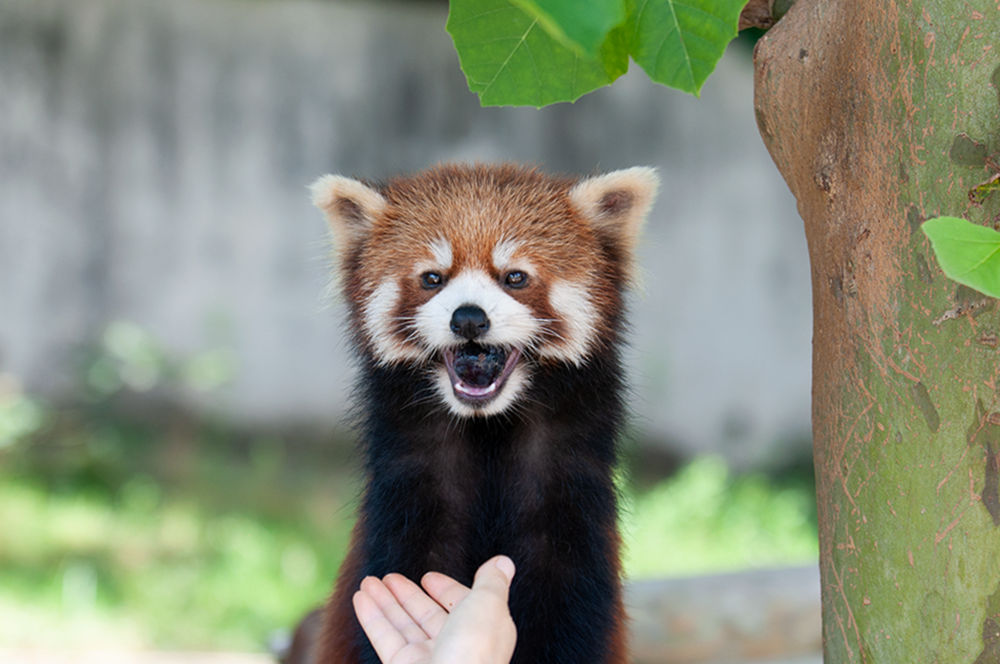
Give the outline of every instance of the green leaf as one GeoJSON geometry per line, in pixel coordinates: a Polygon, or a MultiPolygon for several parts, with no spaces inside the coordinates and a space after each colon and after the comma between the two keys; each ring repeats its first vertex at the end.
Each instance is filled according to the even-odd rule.
{"type": "Polygon", "coordinates": [[[539,18],[530,16],[507,0],[452,0],[446,29],[452,37],[470,89],[478,94],[483,106],[512,105],[542,106],[563,101],[573,101],[583,95],[612,82],[628,69],[627,46],[622,29],[612,30],[598,49],[598,58],[594,60],[583,58],[547,33],[539,18]]]}
{"type": "Polygon", "coordinates": [[[624,22],[626,18],[625,0],[512,0],[512,2],[530,16],[537,18],[547,33],[568,48],[590,58],[595,58],[601,45],[610,30],[624,22]]]}
{"type": "Polygon", "coordinates": [[[697,95],[706,79],[711,74],[730,41],[737,36],[739,15],[748,0],[627,0],[630,54],[654,81],[697,95]]]}
{"type": "Polygon", "coordinates": [[[939,264],[949,278],[994,298],[1000,298],[1000,233],[990,228],[974,224],[964,219],[949,217],[939,217],[926,221],[921,227],[930,240],[939,264]]]}

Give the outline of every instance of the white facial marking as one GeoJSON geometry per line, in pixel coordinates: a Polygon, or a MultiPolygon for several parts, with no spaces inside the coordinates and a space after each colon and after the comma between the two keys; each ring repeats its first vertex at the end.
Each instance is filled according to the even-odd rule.
{"type": "Polygon", "coordinates": [[[584,362],[594,338],[599,317],[598,313],[584,288],[565,281],[554,281],[549,290],[549,302],[556,311],[564,324],[563,339],[553,344],[547,344],[539,349],[539,355],[572,363],[579,366],[584,362]]]}
{"type": "Polygon", "coordinates": [[[520,247],[520,243],[512,240],[501,240],[494,248],[492,252],[492,259],[494,267],[501,272],[505,271],[510,265],[515,251],[520,247]]]}
{"type": "Polygon", "coordinates": [[[393,317],[399,296],[399,286],[394,280],[388,279],[379,284],[368,300],[363,312],[363,325],[372,343],[375,354],[381,363],[391,363],[423,358],[427,353],[412,344],[400,342],[394,334],[395,327],[393,317]]]}
{"type": "Polygon", "coordinates": [[[453,261],[453,254],[451,246],[449,242],[442,238],[439,238],[428,245],[428,247],[432,255],[431,260],[424,260],[415,264],[412,276],[416,279],[426,272],[435,272],[442,273],[447,271],[451,268],[453,261]]]}
{"type": "Polygon", "coordinates": [[[425,344],[435,350],[466,342],[452,332],[450,326],[453,312],[461,306],[472,305],[480,307],[486,314],[490,322],[489,330],[475,341],[485,345],[513,346],[524,348],[536,338],[540,331],[540,326],[530,309],[510,296],[486,274],[478,270],[471,270],[462,272],[448,281],[445,287],[431,299],[416,310],[415,329],[425,344]]]}
{"type": "Polygon", "coordinates": [[[430,249],[437,267],[443,270],[447,270],[451,268],[453,260],[453,255],[451,246],[449,242],[443,238],[439,238],[430,244],[430,249]]]}

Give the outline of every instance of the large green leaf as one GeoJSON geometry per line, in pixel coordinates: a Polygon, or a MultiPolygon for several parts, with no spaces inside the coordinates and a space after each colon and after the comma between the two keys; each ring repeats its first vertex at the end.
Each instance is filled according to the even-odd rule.
{"type": "Polygon", "coordinates": [[[609,84],[628,70],[628,54],[621,30],[613,30],[599,47],[597,60],[585,59],[561,44],[544,30],[539,19],[528,15],[507,0],[452,0],[447,29],[453,41],[470,90],[477,93],[483,106],[543,106],[562,101],[573,101],[598,88],[609,84]]]}
{"type": "Polygon", "coordinates": [[[528,15],[508,0],[452,0],[447,26],[453,40],[470,89],[479,94],[482,105],[525,105],[538,107],[564,101],[573,101],[583,95],[612,82],[628,69],[627,47],[622,30],[612,30],[598,49],[598,57],[593,60],[582,57],[546,32],[539,18],[528,15]]]}
{"type": "Polygon", "coordinates": [[[531,16],[539,19],[540,23],[549,34],[565,46],[589,58],[597,57],[599,48],[610,30],[624,22],[626,18],[625,0],[511,0],[515,4],[531,16]]]}
{"type": "Polygon", "coordinates": [[[479,94],[482,105],[522,105],[541,106],[562,101],[572,101],[589,92],[610,83],[626,71],[630,54],[654,81],[697,95],[737,31],[739,15],[747,0],[531,0],[452,0],[447,28],[452,37],[471,90],[479,94]]]}
{"type": "Polygon", "coordinates": [[[697,95],[703,84],[714,69],[730,41],[737,35],[739,15],[748,0],[627,0],[630,54],[654,81],[697,95]]]}
{"type": "Polygon", "coordinates": [[[930,240],[940,266],[950,279],[975,289],[991,297],[1000,298],[1000,233],[991,228],[977,225],[963,219],[951,217],[939,217],[927,221],[921,227],[930,240]]]}

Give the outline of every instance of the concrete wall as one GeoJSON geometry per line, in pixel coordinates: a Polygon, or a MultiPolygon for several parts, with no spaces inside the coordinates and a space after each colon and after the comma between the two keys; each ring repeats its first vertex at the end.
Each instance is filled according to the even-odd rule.
{"type": "Polygon", "coordinates": [[[342,309],[326,300],[326,228],[307,200],[306,185],[323,172],[337,172],[379,179],[447,159],[532,161],[551,171],[593,172],[638,164],[658,165],[665,182],[642,249],[647,291],[634,305],[634,408],[645,437],[685,452],[718,451],[740,464],[767,462],[801,452],[809,430],[810,294],[806,246],[794,203],[771,163],[754,126],[749,49],[735,44],[698,100],[651,84],[638,68],[611,87],[576,102],[546,109],[481,109],[466,87],[444,25],[444,3],[328,2],[297,0],[0,0],[0,373],[17,376],[30,390],[58,397],[70,393],[77,381],[76,352],[116,320],[130,320],[151,331],[173,357],[189,357],[209,348],[230,348],[239,363],[234,382],[209,394],[179,388],[174,395],[196,409],[217,412],[247,424],[317,423],[329,427],[342,420],[351,372],[341,334],[342,309]]]}

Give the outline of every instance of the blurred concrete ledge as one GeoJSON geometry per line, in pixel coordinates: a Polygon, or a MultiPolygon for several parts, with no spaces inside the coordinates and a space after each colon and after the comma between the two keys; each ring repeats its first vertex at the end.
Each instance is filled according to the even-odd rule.
{"type": "Polygon", "coordinates": [[[809,566],[680,579],[637,581],[629,584],[626,590],[625,602],[631,618],[633,661],[637,664],[713,664],[734,663],[803,664],[821,661],[822,648],[820,578],[818,566],[809,566]]]}

